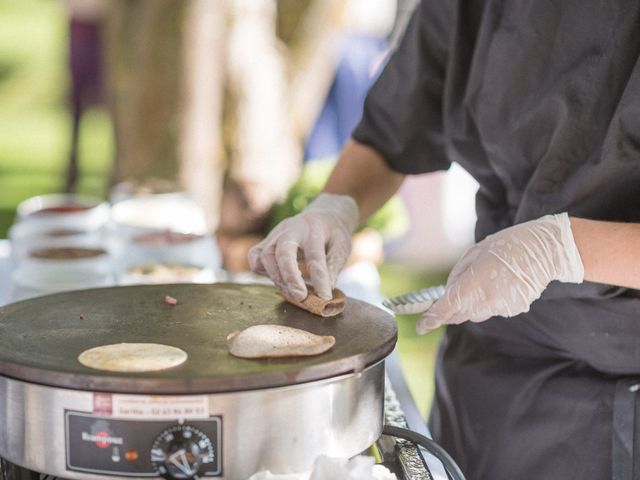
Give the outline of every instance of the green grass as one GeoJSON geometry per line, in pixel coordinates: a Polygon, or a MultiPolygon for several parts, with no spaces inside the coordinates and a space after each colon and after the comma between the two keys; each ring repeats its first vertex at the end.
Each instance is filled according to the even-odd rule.
{"type": "MultiPolygon", "coordinates": [[[[71,121],[66,102],[68,85],[67,64],[67,19],[63,3],[44,0],[0,0],[0,238],[6,237],[7,230],[13,221],[18,202],[35,195],[58,192],[63,189],[71,136],[71,121]]],[[[87,112],[82,121],[79,151],[80,177],[78,184],[78,192],[105,197],[107,177],[113,157],[112,136],[110,122],[104,110],[96,108],[87,112]]]]}
{"type": "MultiPolygon", "coordinates": [[[[422,336],[415,334],[415,323],[420,315],[399,315],[397,319],[399,332],[398,347],[401,361],[408,385],[421,413],[425,419],[430,408],[434,389],[434,379],[433,374],[437,349],[442,333],[441,329],[422,336]]],[[[405,265],[391,264],[383,264],[380,269],[382,284],[382,289],[385,296],[391,296],[446,282],[447,272],[432,273],[411,269],[405,265]]]]}

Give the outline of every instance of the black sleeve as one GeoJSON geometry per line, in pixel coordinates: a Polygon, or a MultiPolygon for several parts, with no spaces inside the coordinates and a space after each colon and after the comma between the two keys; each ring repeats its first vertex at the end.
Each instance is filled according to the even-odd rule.
{"type": "Polygon", "coordinates": [[[381,154],[391,169],[404,174],[416,174],[446,169],[451,165],[446,154],[443,121],[443,95],[449,34],[453,31],[451,8],[452,0],[424,0],[416,8],[400,43],[366,97],[363,117],[351,135],[356,141],[370,146],[381,154]]]}

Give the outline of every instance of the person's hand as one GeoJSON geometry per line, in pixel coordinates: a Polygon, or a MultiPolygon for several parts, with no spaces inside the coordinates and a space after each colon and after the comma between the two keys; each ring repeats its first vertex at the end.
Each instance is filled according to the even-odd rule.
{"type": "Polygon", "coordinates": [[[450,274],[444,294],[417,322],[417,332],[423,334],[443,324],[458,324],[468,320],[480,322],[495,316],[510,317],[528,311],[532,302],[539,298],[549,283],[554,280],[580,284],[584,278],[584,267],[574,240],[568,215],[564,213],[544,217],[508,228],[491,235],[468,250],[456,264],[450,274]]]}
{"type": "Polygon", "coordinates": [[[307,295],[307,287],[298,266],[298,250],[302,251],[311,282],[319,296],[325,299],[331,299],[337,276],[348,258],[351,248],[351,237],[359,222],[359,212],[355,200],[348,195],[321,194],[308,205],[302,212],[279,223],[264,240],[249,251],[249,264],[252,271],[269,276],[280,290],[287,296],[301,302],[307,295]]]}

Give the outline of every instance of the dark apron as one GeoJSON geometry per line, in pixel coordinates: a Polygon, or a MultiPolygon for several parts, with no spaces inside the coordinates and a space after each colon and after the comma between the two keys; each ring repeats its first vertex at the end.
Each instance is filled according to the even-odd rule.
{"type": "Polygon", "coordinates": [[[439,353],[436,382],[436,393],[430,419],[430,427],[433,435],[455,458],[470,480],[569,480],[600,479],[631,480],[640,478],[640,426],[636,411],[640,411],[640,375],[612,375],[597,371],[583,361],[568,358],[559,352],[536,346],[511,344],[514,350],[494,348],[493,341],[469,331],[465,326],[449,327],[439,353]]]}

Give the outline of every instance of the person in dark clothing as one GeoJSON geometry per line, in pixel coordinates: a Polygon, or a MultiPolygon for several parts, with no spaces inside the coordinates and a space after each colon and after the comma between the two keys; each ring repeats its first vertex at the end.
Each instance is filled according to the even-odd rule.
{"type": "Polygon", "coordinates": [[[364,113],[323,192],[306,210],[280,224],[249,255],[253,270],[269,275],[285,294],[297,299],[306,296],[306,287],[295,262],[298,249],[303,251],[314,287],[326,298],[348,254],[353,230],[399,188],[405,176],[446,169],[456,161],[478,180],[476,245],[463,255],[450,274],[444,296],[417,321],[419,333],[447,324],[436,367],[436,394],[429,422],[434,438],[452,454],[469,478],[480,480],[640,479],[640,422],[637,416],[640,385],[640,75],[640,3],[598,0],[537,1],[533,0],[503,0],[451,1],[423,0],[416,8],[403,39],[366,98],[364,113]]]}

